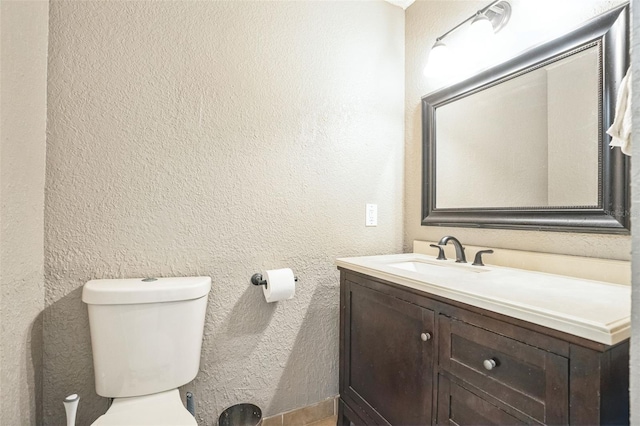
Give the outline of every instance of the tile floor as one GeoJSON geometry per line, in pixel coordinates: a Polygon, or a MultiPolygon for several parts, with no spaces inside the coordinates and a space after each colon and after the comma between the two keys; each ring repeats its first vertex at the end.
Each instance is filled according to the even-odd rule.
{"type": "Polygon", "coordinates": [[[316,404],[299,409],[269,417],[263,419],[262,426],[335,426],[337,422],[337,397],[329,398],[316,404]]]}
{"type": "Polygon", "coordinates": [[[327,418],[308,424],[310,425],[307,426],[336,426],[337,422],[337,416],[332,416],[327,418]]]}

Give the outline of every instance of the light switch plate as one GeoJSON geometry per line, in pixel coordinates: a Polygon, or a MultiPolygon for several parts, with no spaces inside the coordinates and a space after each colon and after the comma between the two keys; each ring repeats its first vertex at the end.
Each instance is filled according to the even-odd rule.
{"type": "Polygon", "coordinates": [[[377,217],[378,215],[377,204],[366,204],[366,215],[365,224],[368,228],[369,227],[377,226],[377,217]]]}

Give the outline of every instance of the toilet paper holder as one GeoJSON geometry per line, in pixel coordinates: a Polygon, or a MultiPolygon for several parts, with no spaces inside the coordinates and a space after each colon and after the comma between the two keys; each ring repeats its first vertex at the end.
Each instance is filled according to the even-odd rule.
{"type": "MultiPolygon", "coordinates": [[[[260,273],[256,273],[252,275],[251,279],[251,283],[254,285],[258,286],[262,285],[267,286],[267,280],[263,279],[263,275],[260,273]]],[[[295,276],[294,275],[294,280],[296,283],[299,279],[295,276]]]]}

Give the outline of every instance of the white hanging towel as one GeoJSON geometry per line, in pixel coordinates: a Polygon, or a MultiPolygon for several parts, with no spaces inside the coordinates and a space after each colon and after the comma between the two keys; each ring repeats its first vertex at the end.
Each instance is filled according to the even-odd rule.
{"type": "Polygon", "coordinates": [[[620,147],[623,154],[631,156],[631,138],[632,122],[631,99],[631,70],[630,67],[620,84],[617,97],[615,118],[613,123],[607,132],[612,138],[609,145],[612,147],[620,147]]]}

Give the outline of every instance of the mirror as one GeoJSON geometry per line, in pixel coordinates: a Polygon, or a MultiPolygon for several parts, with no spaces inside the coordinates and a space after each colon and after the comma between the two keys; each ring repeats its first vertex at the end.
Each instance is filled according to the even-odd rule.
{"type": "Polygon", "coordinates": [[[597,45],[468,96],[442,106],[437,109],[436,146],[436,208],[500,208],[570,206],[598,206],[598,111],[599,53],[597,45]],[[465,163],[464,173],[446,164],[465,163]],[[464,117],[464,125],[460,125],[460,117],[464,117]]]}
{"type": "Polygon", "coordinates": [[[628,158],[608,147],[610,138],[605,132],[613,120],[617,90],[628,65],[627,32],[628,7],[623,6],[597,17],[568,35],[533,49],[501,65],[448,88],[442,89],[423,98],[423,225],[510,228],[584,232],[629,233],[628,158]]]}

